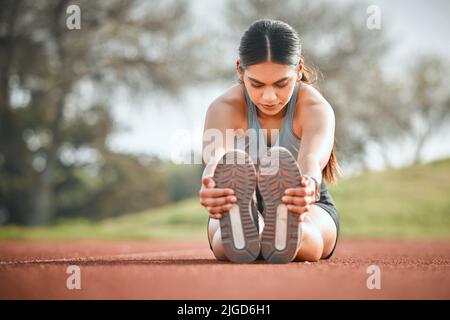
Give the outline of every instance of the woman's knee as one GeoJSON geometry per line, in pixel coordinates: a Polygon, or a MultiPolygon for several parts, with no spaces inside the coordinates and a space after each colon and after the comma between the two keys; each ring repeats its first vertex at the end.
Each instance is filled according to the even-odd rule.
{"type": "Polygon", "coordinates": [[[318,229],[320,231],[323,242],[323,252],[321,258],[324,258],[330,255],[330,254],[334,248],[337,238],[337,227],[333,219],[330,214],[321,207],[313,204],[311,212],[307,216],[310,220],[318,229]]]}
{"type": "MultiPolygon", "coordinates": [[[[224,252],[220,228],[220,222],[218,219],[214,219],[210,218],[208,224],[208,236],[214,256],[219,260],[228,260],[225,255],[224,252]]],[[[264,223],[263,217],[259,212],[258,215],[259,235],[259,239],[261,242],[262,233],[265,224],[264,223]]]]}
{"type": "Polygon", "coordinates": [[[220,227],[215,233],[212,239],[212,241],[211,245],[213,253],[217,260],[226,261],[228,260],[224,252],[223,243],[222,241],[220,227]]]}
{"type": "Polygon", "coordinates": [[[224,253],[223,245],[221,235],[220,224],[220,220],[210,218],[208,224],[208,236],[210,245],[214,255],[218,260],[227,260],[227,259],[224,253]]]}
{"type": "Polygon", "coordinates": [[[210,243],[212,243],[213,238],[217,230],[220,229],[220,221],[217,219],[210,218],[208,222],[208,238],[210,243]]]}
{"type": "Polygon", "coordinates": [[[323,239],[320,230],[311,222],[303,222],[300,224],[301,228],[301,242],[297,253],[294,261],[319,261],[321,258],[323,253],[324,245],[323,239]]]}

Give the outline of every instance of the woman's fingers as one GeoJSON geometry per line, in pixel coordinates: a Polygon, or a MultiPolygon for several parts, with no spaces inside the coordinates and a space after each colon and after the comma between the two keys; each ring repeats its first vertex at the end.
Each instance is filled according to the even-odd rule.
{"type": "Polygon", "coordinates": [[[234,193],[234,191],[232,189],[228,188],[211,188],[213,189],[202,188],[199,192],[200,199],[201,198],[215,198],[233,195],[234,193]]]}
{"type": "Polygon", "coordinates": [[[294,196],[283,196],[282,199],[283,202],[287,204],[290,204],[298,206],[304,206],[308,205],[313,203],[312,202],[313,198],[309,196],[300,197],[294,196]]]}
{"type": "Polygon", "coordinates": [[[307,186],[309,187],[293,188],[289,188],[285,190],[285,195],[292,196],[312,196],[314,193],[314,188],[307,186]]]}
{"type": "Polygon", "coordinates": [[[227,212],[231,209],[233,203],[237,202],[237,199],[235,195],[233,190],[229,188],[215,188],[215,183],[212,178],[208,177],[202,179],[202,186],[199,192],[200,202],[202,206],[206,207],[211,218],[218,219],[222,218],[222,213],[227,212]]]}
{"type": "Polygon", "coordinates": [[[237,198],[234,196],[226,196],[228,197],[210,198],[202,198],[200,202],[201,204],[202,205],[206,207],[214,207],[221,206],[226,204],[233,203],[237,202],[237,198]]]}
{"type": "Polygon", "coordinates": [[[235,195],[233,190],[229,188],[215,188],[215,184],[214,180],[210,177],[202,178],[202,186],[199,192],[200,204],[206,208],[211,218],[216,219],[220,219],[223,217],[222,213],[227,212],[232,208],[233,203],[237,202],[237,199],[235,195]]]}
{"type": "Polygon", "coordinates": [[[225,212],[227,212],[232,208],[232,204],[225,204],[225,205],[214,207],[207,207],[209,214],[217,214],[225,212]]]}
{"type": "Polygon", "coordinates": [[[306,176],[302,176],[301,179],[300,183],[302,184],[300,185],[306,186],[311,183],[311,179],[312,180],[310,177],[306,176]]]}
{"type": "Polygon", "coordinates": [[[221,219],[222,218],[222,214],[210,214],[210,217],[214,219],[221,219]]]}
{"type": "Polygon", "coordinates": [[[299,214],[303,214],[301,213],[308,211],[310,207],[309,205],[305,206],[287,205],[287,209],[292,212],[299,214]]]}
{"type": "Polygon", "coordinates": [[[283,196],[282,199],[283,202],[287,204],[291,204],[297,206],[303,206],[307,204],[305,199],[301,197],[283,196]]]}
{"type": "Polygon", "coordinates": [[[208,177],[207,177],[202,179],[202,183],[205,187],[210,188],[214,188],[215,184],[214,180],[212,178],[208,177]]]}

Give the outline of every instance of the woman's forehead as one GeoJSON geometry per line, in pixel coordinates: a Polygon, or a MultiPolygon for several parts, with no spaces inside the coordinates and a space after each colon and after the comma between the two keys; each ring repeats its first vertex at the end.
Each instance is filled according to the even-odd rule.
{"type": "Polygon", "coordinates": [[[246,75],[251,78],[254,79],[267,82],[272,80],[276,82],[285,77],[289,77],[296,73],[292,66],[284,64],[280,64],[268,61],[248,66],[246,71],[246,75]]]}

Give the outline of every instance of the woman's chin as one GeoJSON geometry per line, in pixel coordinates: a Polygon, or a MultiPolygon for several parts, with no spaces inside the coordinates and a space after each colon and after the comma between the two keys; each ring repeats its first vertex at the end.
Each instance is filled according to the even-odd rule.
{"type": "Polygon", "coordinates": [[[280,107],[269,108],[265,107],[260,107],[259,109],[261,112],[262,113],[267,116],[272,116],[276,115],[282,111],[283,109],[283,107],[280,108],[280,107]]]}

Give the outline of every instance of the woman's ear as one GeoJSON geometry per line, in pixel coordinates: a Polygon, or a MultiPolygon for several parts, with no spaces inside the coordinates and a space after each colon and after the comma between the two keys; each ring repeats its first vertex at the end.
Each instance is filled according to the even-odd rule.
{"type": "Polygon", "coordinates": [[[298,66],[297,75],[297,81],[301,81],[301,80],[303,76],[303,66],[304,62],[303,58],[301,58],[298,66]]]}
{"type": "Polygon", "coordinates": [[[238,76],[240,82],[243,83],[243,70],[239,59],[237,59],[236,64],[236,68],[238,76]]]}

